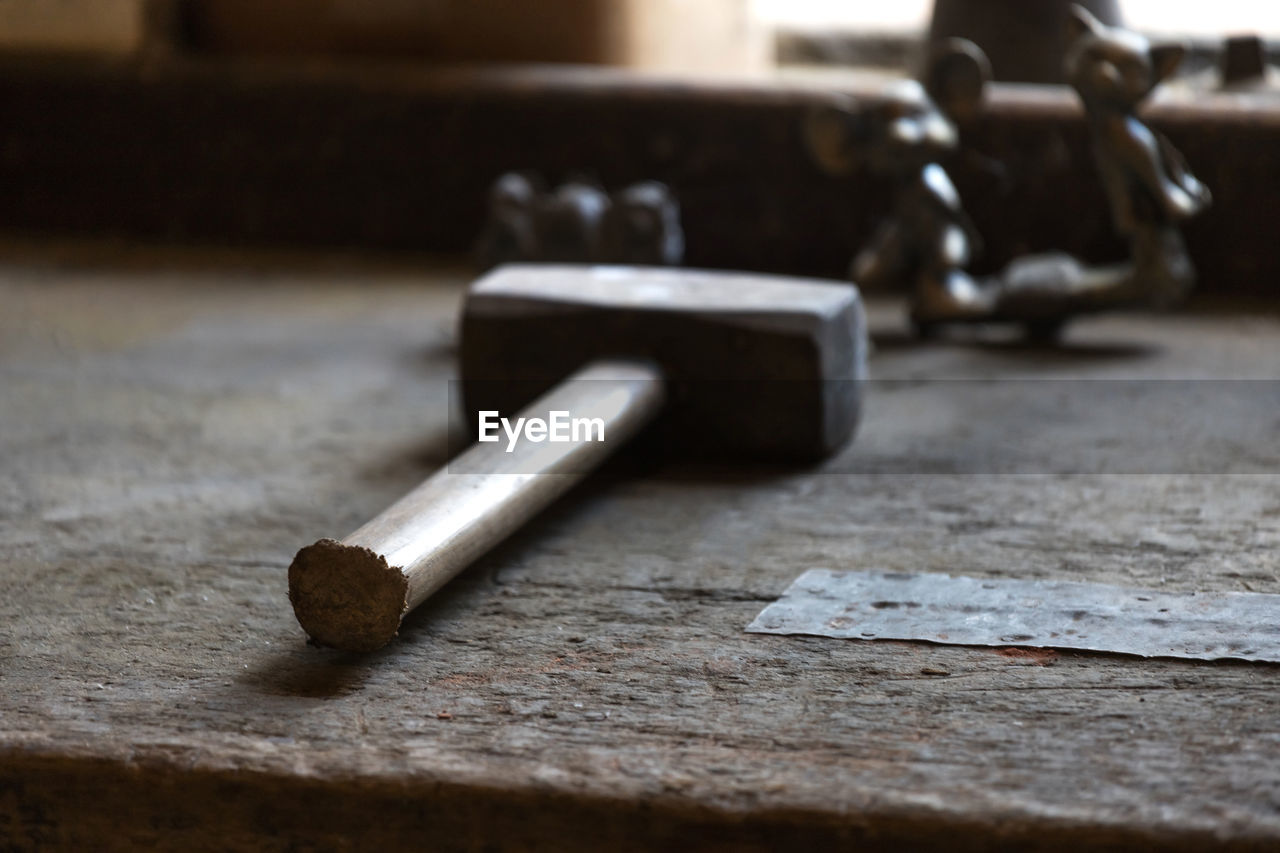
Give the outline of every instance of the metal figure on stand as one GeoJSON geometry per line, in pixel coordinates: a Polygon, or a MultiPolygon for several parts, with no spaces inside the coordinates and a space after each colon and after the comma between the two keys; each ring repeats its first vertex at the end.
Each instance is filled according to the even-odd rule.
{"type": "Polygon", "coordinates": [[[807,127],[811,153],[828,172],[846,173],[863,160],[876,172],[894,176],[897,185],[893,212],[854,263],[853,278],[871,287],[889,280],[910,288],[912,321],[922,334],[951,323],[998,322],[1022,324],[1033,338],[1053,339],[1074,316],[1106,310],[1168,307],[1183,299],[1194,283],[1194,271],[1177,225],[1204,209],[1210,202],[1209,190],[1194,177],[1178,150],[1137,116],[1137,107],[1176,69],[1185,51],[1181,45],[1153,45],[1140,35],[1101,23],[1082,7],[1073,6],[1068,29],[1071,39],[1066,59],[1066,76],[1084,105],[1096,164],[1107,196],[1114,228],[1130,245],[1130,259],[1120,264],[1092,266],[1061,252],[1018,257],[997,275],[975,279],[963,269],[981,242],[939,160],[958,144],[953,120],[965,110],[976,110],[987,77],[981,52],[970,43],[953,39],[931,64],[926,84],[892,89],[883,103],[860,107],[838,104],[813,113],[807,127]]]}
{"type": "Polygon", "coordinates": [[[990,284],[975,280],[964,270],[981,246],[981,237],[963,209],[958,193],[939,161],[959,146],[955,119],[978,110],[990,71],[982,52],[970,42],[953,38],[931,61],[927,87],[915,81],[901,81],[888,88],[877,102],[860,106],[846,99],[814,112],[806,126],[809,148],[819,165],[831,174],[848,174],[864,163],[871,172],[893,181],[894,206],[867,246],[855,257],[851,270],[853,280],[868,288],[904,283],[909,287],[913,319],[926,320],[936,317],[984,319],[992,313],[996,293],[990,284]]]}

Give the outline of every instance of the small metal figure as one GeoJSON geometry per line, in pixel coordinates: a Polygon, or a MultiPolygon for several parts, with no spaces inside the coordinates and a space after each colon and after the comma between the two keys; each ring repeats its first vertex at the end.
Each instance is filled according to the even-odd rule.
{"type": "Polygon", "coordinates": [[[855,258],[850,272],[855,282],[870,288],[904,282],[910,287],[912,317],[920,324],[933,322],[938,318],[979,320],[991,315],[997,295],[995,285],[974,280],[964,269],[982,245],[977,231],[963,209],[958,194],[939,160],[958,147],[955,119],[977,112],[990,71],[981,52],[971,43],[953,38],[935,55],[927,75],[928,89],[913,81],[902,81],[888,88],[882,101],[858,107],[845,100],[812,113],[806,128],[810,151],[822,168],[833,174],[847,174],[864,162],[871,171],[894,182],[894,208],[870,242],[855,258]]]}
{"type": "Polygon", "coordinates": [[[1083,103],[1095,157],[1116,231],[1130,243],[1130,260],[1125,264],[1091,268],[1066,255],[1036,256],[1015,260],[1005,272],[997,312],[1005,319],[1032,318],[1040,324],[1063,323],[1072,315],[1101,310],[1136,307],[1166,308],[1183,299],[1194,283],[1194,271],[1177,225],[1207,207],[1211,199],[1208,189],[1194,177],[1180,153],[1163,136],[1140,121],[1135,111],[1160,82],[1174,72],[1186,52],[1180,44],[1153,45],[1138,34],[1102,24],[1085,9],[1073,5],[1069,30],[1073,37],[1065,60],[1068,79],[1083,103]]]}
{"type": "Polygon", "coordinates": [[[535,201],[540,194],[533,180],[525,174],[513,172],[500,176],[491,189],[488,218],[476,245],[476,255],[481,267],[488,268],[531,257],[537,250],[537,237],[534,229],[533,212],[535,201]]]}
{"type": "Polygon", "coordinates": [[[534,207],[534,221],[537,238],[536,260],[551,262],[581,262],[590,263],[603,261],[603,229],[605,220],[612,203],[610,197],[601,188],[581,180],[573,180],[540,197],[534,207]]]}
{"type": "Polygon", "coordinates": [[[1130,260],[1120,264],[1092,267],[1062,252],[1016,258],[1000,276],[999,296],[991,319],[1023,322],[1033,337],[1054,338],[1072,317],[1091,312],[1142,307],[1167,308],[1184,298],[1194,283],[1195,272],[1177,226],[1210,204],[1210,191],[1193,176],[1181,155],[1162,135],[1145,125],[1136,114],[1137,107],[1176,69],[1186,50],[1179,44],[1153,45],[1140,35],[1103,24],[1079,5],[1072,7],[1068,29],[1071,39],[1065,64],[1068,80],[1083,103],[1095,158],[1109,205],[1114,228],[1130,245],[1130,260]]]}
{"type": "Polygon", "coordinates": [[[571,180],[549,192],[543,192],[539,178],[520,173],[502,174],[491,191],[489,217],[477,243],[477,258],[484,269],[511,261],[540,262],[607,263],[641,265],[677,265],[682,262],[684,246],[679,205],[666,184],[645,181],[626,188],[613,197],[594,184],[580,179],[571,180]]]}
{"type": "Polygon", "coordinates": [[[605,220],[604,231],[605,254],[609,262],[633,265],[678,265],[682,262],[684,250],[684,238],[681,225],[679,204],[667,186],[654,180],[633,185],[617,193],[605,220]]]}

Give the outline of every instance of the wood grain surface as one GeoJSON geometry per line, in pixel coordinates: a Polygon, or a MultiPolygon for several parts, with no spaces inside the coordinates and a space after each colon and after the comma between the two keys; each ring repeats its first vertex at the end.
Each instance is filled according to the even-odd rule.
{"type": "Polygon", "coordinates": [[[825,467],[805,470],[664,466],[602,475],[473,567],[407,620],[399,640],[364,657],[307,647],[286,599],[285,569],[298,546],[363,522],[444,461],[454,318],[464,276],[438,268],[145,265],[113,270],[78,258],[8,261],[0,269],[0,842],[13,850],[169,848],[537,850],[716,849],[1275,849],[1280,839],[1280,671],[1274,667],[743,634],[743,627],[804,569],[827,566],[1099,581],[1174,589],[1280,591],[1280,442],[1245,442],[1214,432],[1225,421],[1276,433],[1277,408],[1265,389],[1222,397],[1223,378],[1274,379],[1280,360],[1280,320],[1263,314],[1100,319],[1079,324],[1062,350],[1033,350],[997,341],[910,345],[891,306],[872,311],[878,346],[865,423],[856,444],[825,467]],[[1191,410],[1219,414],[1157,439],[1144,411],[1048,378],[1089,378],[1092,389],[1161,387],[1154,380],[1182,379],[1191,410]],[[1097,455],[1114,426],[1148,446],[1166,441],[1171,453],[1118,474],[1097,455]],[[979,399],[965,377],[1018,377],[1063,390],[1049,399],[1002,385],[979,399]],[[997,463],[1029,448],[1052,450],[1052,462],[1006,471],[997,463]]]}

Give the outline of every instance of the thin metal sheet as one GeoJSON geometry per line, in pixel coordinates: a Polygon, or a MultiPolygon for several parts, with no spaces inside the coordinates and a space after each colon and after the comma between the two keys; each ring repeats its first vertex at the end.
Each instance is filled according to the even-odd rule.
{"type": "Polygon", "coordinates": [[[767,606],[745,630],[752,633],[801,634],[838,638],[914,640],[957,645],[1047,647],[1098,651],[1142,656],[1280,662],[1280,595],[1239,592],[1211,593],[1179,593],[1076,582],[1010,579],[982,579],[935,574],[848,572],[815,569],[803,573],[778,600],[767,606]]]}

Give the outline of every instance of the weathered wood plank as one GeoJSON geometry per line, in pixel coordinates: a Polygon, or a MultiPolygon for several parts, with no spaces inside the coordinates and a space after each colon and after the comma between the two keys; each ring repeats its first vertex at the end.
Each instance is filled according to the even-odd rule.
{"type": "MultiPolygon", "coordinates": [[[[921,381],[932,377],[1275,377],[1280,321],[1273,317],[1105,318],[1081,325],[1060,353],[992,344],[907,346],[881,311],[876,374],[902,381],[873,387],[859,441],[826,469],[734,471],[687,466],[608,474],[555,508],[432,600],[384,652],[361,658],[306,647],[285,597],[285,567],[299,545],[366,520],[442,460],[456,287],[424,287],[420,271],[127,270],[8,263],[0,275],[0,724],[0,836],[17,848],[155,844],[191,847],[430,843],[447,849],[558,849],[822,846],[1097,849],[1262,849],[1280,842],[1280,700],[1274,667],[1183,662],[746,635],[742,627],[806,567],[863,567],[1092,580],[1180,589],[1280,590],[1280,448],[1202,444],[1205,455],[1239,474],[1090,474],[1091,400],[1073,394],[1059,410],[1009,394],[973,406],[971,385],[921,381]],[[982,462],[1046,434],[1066,474],[990,474],[982,462]]],[[[1235,416],[1275,419],[1268,399],[1235,416]]]]}

